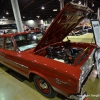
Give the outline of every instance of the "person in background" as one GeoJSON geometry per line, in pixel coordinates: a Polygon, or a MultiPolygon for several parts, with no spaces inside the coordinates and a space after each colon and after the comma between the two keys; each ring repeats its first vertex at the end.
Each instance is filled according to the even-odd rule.
{"type": "Polygon", "coordinates": [[[6,34],[5,30],[3,33],[4,34],[6,34]]]}

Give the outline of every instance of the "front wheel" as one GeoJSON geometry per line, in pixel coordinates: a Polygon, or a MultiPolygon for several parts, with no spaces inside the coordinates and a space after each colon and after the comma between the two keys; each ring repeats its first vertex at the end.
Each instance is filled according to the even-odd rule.
{"type": "Polygon", "coordinates": [[[35,86],[40,93],[45,96],[49,98],[54,98],[56,95],[56,93],[48,82],[43,78],[37,75],[35,75],[33,79],[34,79],[34,82],[35,86]]]}

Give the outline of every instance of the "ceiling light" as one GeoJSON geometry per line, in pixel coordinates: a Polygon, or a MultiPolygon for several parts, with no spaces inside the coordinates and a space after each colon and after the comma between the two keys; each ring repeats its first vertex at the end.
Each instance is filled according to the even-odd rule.
{"type": "Polygon", "coordinates": [[[92,7],[94,7],[94,3],[92,1],[92,7]]]}
{"type": "Polygon", "coordinates": [[[57,9],[53,9],[53,11],[57,11],[57,9]]]}
{"type": "Polygon", "coordinates": [[[81,1],[79,1],[78,4],[81,4],[81,1]]]}
{"type": "Polygon", "coordinates": [[[34,20],[28,20],[29,25],[30,24],[33,24],[34,22],[34,20]]]}
{"type": "Polygon", "coordinates": [[[7,10],[6,14],[8,15],[9,13],[7,10]]]}
{"type": "Polygon", "coordinates": [[[41,9],[45,9],[43,5],[41,8],[41,9]]]}
{"type": "Polygon", "coordinates": [[[5,18],[5,16],[2,17],[5,18]]]}
{"type": "Polygon", "coordinates": [[[22,17],[25,18],[25,16],[22,17]]]}
{"type": "Polygon", "coordinates": [[[35,17],[40,18],[40,16],[37,16],[35,17]]]}

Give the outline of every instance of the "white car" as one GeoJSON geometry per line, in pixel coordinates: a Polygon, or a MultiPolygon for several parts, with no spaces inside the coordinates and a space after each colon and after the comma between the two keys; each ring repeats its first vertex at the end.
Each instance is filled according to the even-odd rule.
{"type": "Polygon", "coordinates": [[[84,33],[86,34],[76,35],[72,35],[65,37],[63,41],[67,41],[68,39],[72,42],[78,42],[91,43],[95,43],[93,33],[84,33]]]}

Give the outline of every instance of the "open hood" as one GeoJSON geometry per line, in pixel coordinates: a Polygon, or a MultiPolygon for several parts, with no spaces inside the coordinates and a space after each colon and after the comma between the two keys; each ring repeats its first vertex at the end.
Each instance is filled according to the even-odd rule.
{"type": "Polygon", "coordinates": [[[61,10],[52,23],[48,29],[39,43],[36,47],[34,51],[36,51],[44,47],[53,43],[62,41],[74,28],[78,25],[80,21],[84,19],[89,12],[92,12],[92,10],[87,7],[86,7],[82,5],[77,4],[70,2],[69,3],[68,2],[62,10],[61,10]]]}

